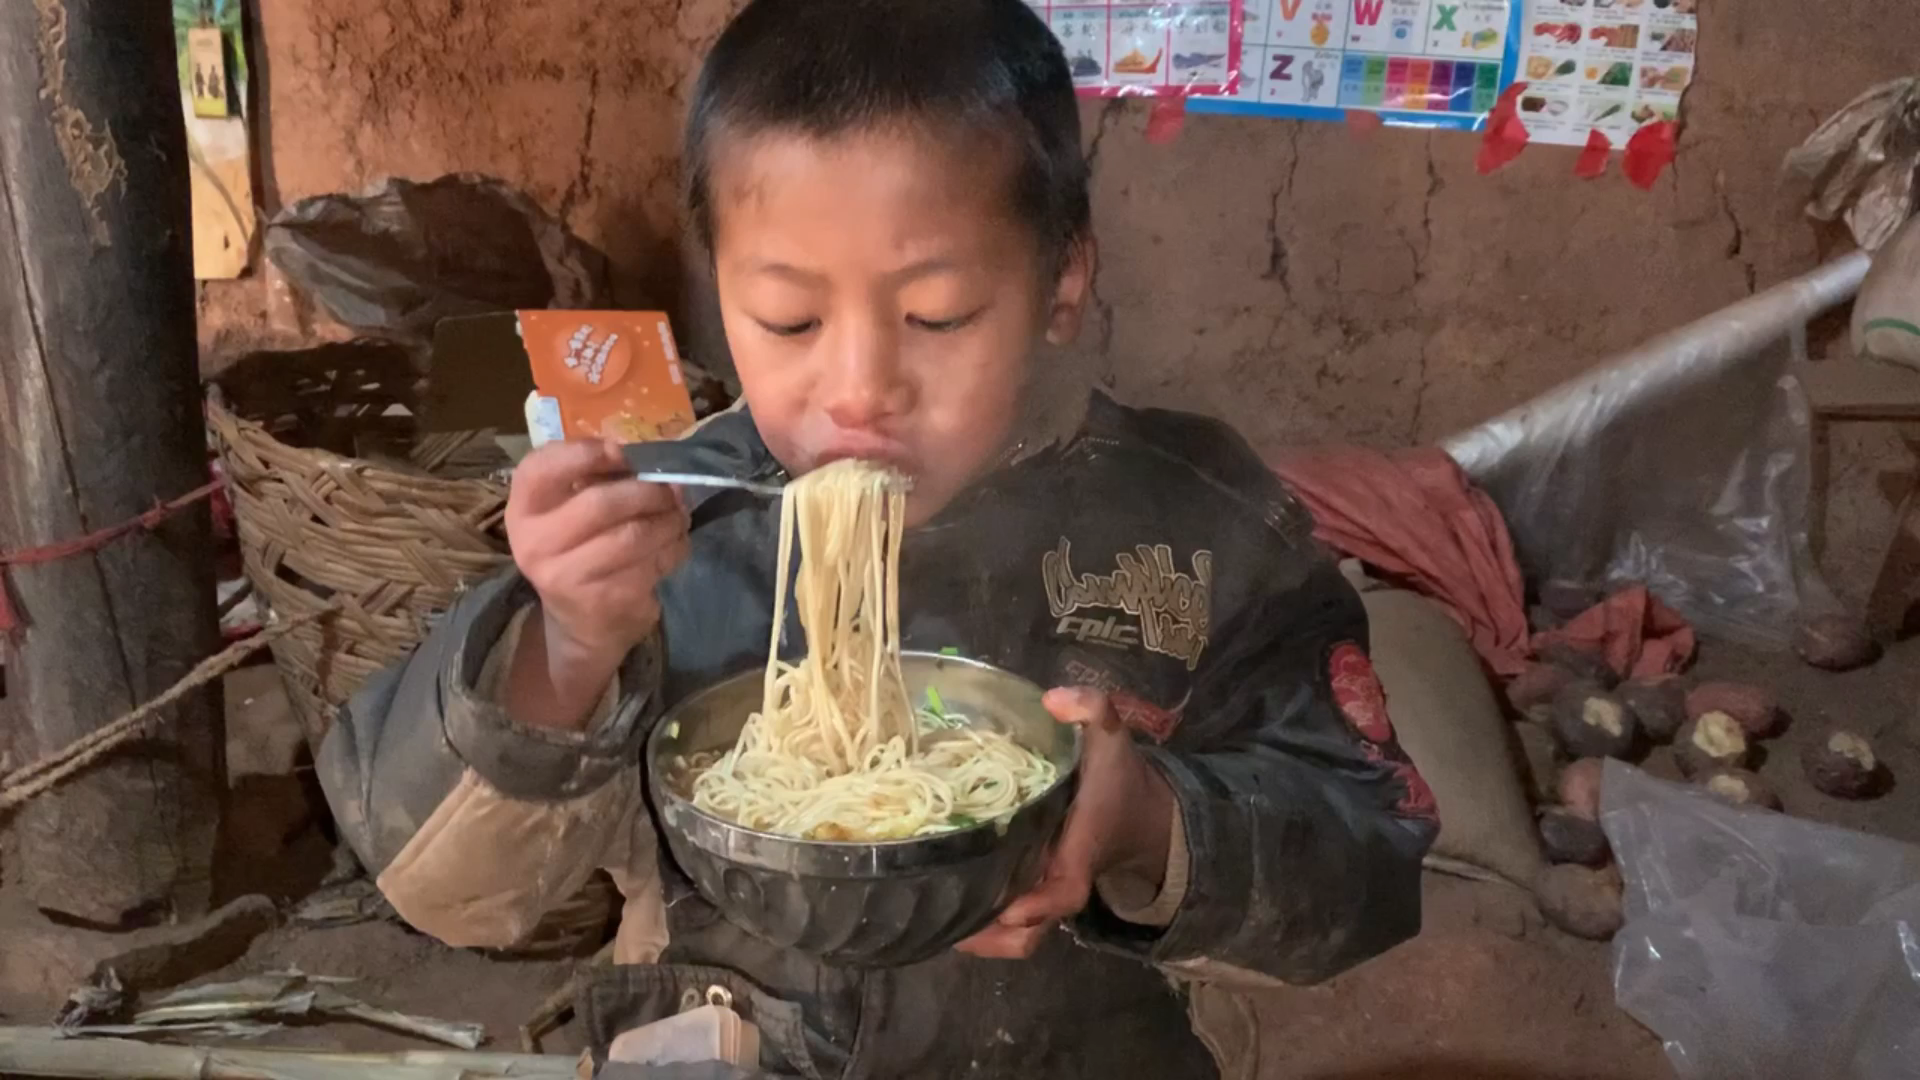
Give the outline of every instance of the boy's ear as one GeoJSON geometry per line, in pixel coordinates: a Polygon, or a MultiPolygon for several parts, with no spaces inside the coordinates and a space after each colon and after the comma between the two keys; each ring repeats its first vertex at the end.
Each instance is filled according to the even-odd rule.
{"type": "Polygon", "coordinates": [[[1091,287],[1097,265],[1097,244],[1093,236],[1085,236],[1070,246],[1052,296],[1045,335],[1049,345],[1062,346],[1072,343],[1079,335],[1091,297],[1091,287]]]}

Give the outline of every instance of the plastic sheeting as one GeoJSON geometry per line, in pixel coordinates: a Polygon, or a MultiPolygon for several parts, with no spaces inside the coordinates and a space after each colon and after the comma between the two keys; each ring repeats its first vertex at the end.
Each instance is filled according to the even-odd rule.
{"type": "Polygon", "coordinates": [[[423,183],[394,178],[360,195],[326,195],[300,200],[275,216],[266,229],[266,253],[291,281],[313,297],[338,321],[361,332],[426,346],[436,323],[447,317],[536,308],[591,309],[607,306],[605,259],[519,191],[495,179],[475,174],[453,174],[423,183]]]}
{"type": "Polygon", "coordinates": [[[1523,406],[1447,441],[1443,447],[1501,507],[1524,569],[1534,581],[1562,581],[1607,591],[1642,582],[1704,633],[1768,649],[1786,648],[1800,617],[1842,610],[1813,567],[1807,544],[1808,406],[1788,365],[1807,320],[1855,295],[1871,258],[1858,252],[1734,305],[1617,358],[1523,406]]]}
{"type": "Polygon", "coordinates": [[[1679,1078],[1702,1080],[1886,1080],[1920,1075],[1920,847],[1761,810],[1733,807],[1695,788],[1661,782],[1617,761],[1608,761],[1603,782],[1603,822],[1625,880],[1625,924],[1614,940],[1616,998],[1619,1006],[1659,1035],[1679,1078]]]}
{"type": "Polygon", "coordinates": [[[1813,196],[1807,207],[1808,216],[1824,222],[1843,218],[1856,241],[1864,250],[1878,251],[1913,213],[1920,194],[1916,189],[1916,169],[1920,169],[1920,76],[1893,80],[1871,88],[1825,121],[1803,144],[1787,154],[1784,168],[1814,181],[1813,196]]]}

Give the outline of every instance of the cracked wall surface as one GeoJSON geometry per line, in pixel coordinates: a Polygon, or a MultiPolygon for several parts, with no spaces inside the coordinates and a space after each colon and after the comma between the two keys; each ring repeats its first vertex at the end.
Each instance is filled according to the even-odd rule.
{"type": "MultiPolygon", "coordinates": [[[[1083,342],[1107,384],[1125,397],[1222,414],[1263,448],[1330,438],[1393,446],[1434,439],[1518,403],[1612,353],[1810,267],[1833,249],[1800,215],[1797,192],[1778,179],[1781,154],[1864,86],[1911,71],[1920,15],[1912,0],[1751,0],[1709,8],[1702,16],[1699,75],[1688,98],[1678,161],[1650,194],[1630,188],[1615,169],[1596,183],[1573,178],[1574,150],[1536,146],[1492,178],[1474,173],[1475,137],[1388,130],[1362,135],[1340,125],[1192,116],[1172,145],[1148,145],[1141,105],[1088,103],[1102,259],[1098,308],[1083,342]]],[[[685,285],[674,212],[677,126],[698,56],[732,11],[733,0],[558,0],[531,6],[495,0],[279,0],[259,10],[268,109],[263,194],[269,209],[304,195],[361,188],[387,173],[423,178],[462,168],[492,173],[520,186],[610,255],[621,303],[671,306],[692,349],[713,351],[712,325],[685,285]]],[[[1834,550],[1875,547],[1886,524],[1885,474],[1905,464],[1892,443],[1863,433],[1842,446],[1834,550]]],[[[243,344],[301,332],[284,296],[259,278],[203,288],[204,339],[214,360],[243,344]]]]}

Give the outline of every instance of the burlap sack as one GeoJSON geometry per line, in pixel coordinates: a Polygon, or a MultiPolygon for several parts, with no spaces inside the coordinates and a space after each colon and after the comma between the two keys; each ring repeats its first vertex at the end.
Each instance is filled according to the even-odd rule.
{"type": "Polygon", "coordinates": [[[1856,299],[1852,319],[1852,339],[1857,355],[1920,369],[1920,218],[1911,219],[1877,255],[1856,299]]]}
{"type": "Polygon", "coordinates": [[[1461,628],[1441,607],[1415,593],[1362,584],[1362,597],[1370,618],[1372,659],[1387,695],[1388,710],[1401,743],[1433,791],[1443,826],[1433,852],[1488,870],[1528,888],[1545,866],[1518,768],[1510,752],[1507,724],[1483,667],[1461,628]]]}

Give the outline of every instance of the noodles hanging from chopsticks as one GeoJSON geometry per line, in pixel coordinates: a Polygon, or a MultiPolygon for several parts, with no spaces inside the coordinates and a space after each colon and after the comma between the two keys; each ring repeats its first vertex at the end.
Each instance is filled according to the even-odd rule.
{"type": "Polygon", "coordinates": [[[761,708],[748,719],[733,749],[699,770],[692,785],[694,806],[753,829],[820,840],[865,841],[898,839],[958,828],[1008,815],[1051,785],[1057,773],[1050,761],[997,732],[973,729],[964,717],[944,711],[936,697],[918,709],[908,699],[900,668],[899,554],[904,524],[905,482],[896,472],[848,460],[823,467],[789,484],[783,498],[773,625],[761,708]],[[790,581],[796,611],[809,651],[799,663],[785,664],[778,655],[790,581]],[[795,539],[801,555],[798,576],[790,574],[795,539]]]}

